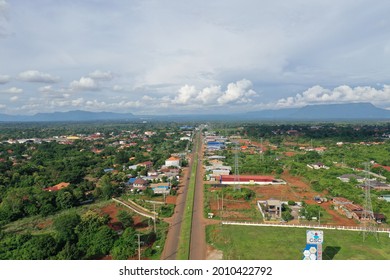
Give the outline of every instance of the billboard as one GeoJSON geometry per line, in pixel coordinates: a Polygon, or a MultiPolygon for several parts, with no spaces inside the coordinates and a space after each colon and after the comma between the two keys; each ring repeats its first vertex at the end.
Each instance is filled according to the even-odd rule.
{"type": "Polygon", "coordinates": [[[324,236],[323,231],[321,231],[307,230],[306,235],[306,243],[309,244],[322,244],[324,239],[324,236]]]}

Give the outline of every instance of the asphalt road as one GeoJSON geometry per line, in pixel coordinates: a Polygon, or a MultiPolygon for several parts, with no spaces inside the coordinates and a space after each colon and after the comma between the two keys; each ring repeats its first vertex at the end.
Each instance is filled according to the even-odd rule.
{"type": "MultiPolygon", "coordinates": [[[[199,163],[194,163],[193,160],[194,156],[197,151],[198,150],[194,148],[192,152],[191,157],[189,162],[188,171],[184,178],[184,185],[179,188],[178,197],[176,201],[175,213],[172,217],[165,244],[161,259],[166,260],[175,260],[178,249],[179,241],[180,237],[180,233],[184,212],[186,201],[187,193],[188,189],[189,179],[191,175],[192,165],[199,163]]],[[[195,137],[195,144],[197,140],[195,137]]]]}
{"type": "Polygon", "coordinates": [[[203,152],[203,140],[200,135],[200,140],[201,144],[197,152],[198,154],[198,161],[193,164],[197,164],[197,170],[195,188],[194,200],[193,215],[191,232],[190,255],[190,260],[206,260],[206,253],[207,249],[206,244],[205,227],[203,211],[204,211],[203,202],[203,174],[202,170],[203,152]]]}

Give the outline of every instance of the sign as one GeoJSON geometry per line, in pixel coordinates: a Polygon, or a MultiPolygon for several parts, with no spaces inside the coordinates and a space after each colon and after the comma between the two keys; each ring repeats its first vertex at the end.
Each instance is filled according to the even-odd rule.
{"type": "Polygon", "coordinates": [[[303,251],[303,256],[304,254],[303,260],[318,260],[318,249],[317,244],[307,244],[304,250],[303,251]]]}
{"type": "Polygon", "coordinates": [[[324,239],[324,236],[323,231],[319,231],[307,230],[306,235],[307,244],[322,244],[324,239]]]}

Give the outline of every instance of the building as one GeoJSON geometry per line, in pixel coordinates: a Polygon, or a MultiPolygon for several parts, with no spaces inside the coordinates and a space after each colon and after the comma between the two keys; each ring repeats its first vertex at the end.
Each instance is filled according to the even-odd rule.
{"type": "Polygon", "coordinates": [[[137,178],[134,182],[133,184],[133,188],[141,190],[145,190],[148,185],[148,182],[145,180],[141,178],[137,178]]]}
{"type": "Polygon", "coordinates": [[[268,176],[248,175],[241,175],[237,177],[238,181],[236,181],[236,176],[234,175],[222,175],[216,180],[219,180],[220,184],[225,184],[229,185],[234,184],[242,184],[253,185],[257,184],[259,185],[280,184],[286,184],[286,182],[280,179],[276,179],[272,176],[268,176]]]}
{"type": "Polygon", "coordinates": [[[342,175],[338,177],[337,178],[342,181],[345,182],[350,182],[351,179],[355,179],[357,182],[362,183],[365,181],[365,178],[362,177],[354,174],[345,174],[343,175],[342,175]]]}
{"type": "Polygon", "coordinates": [[[282,202],[279,200],[273,199],[269,199],[271,200],[266,200],[265,205],[265,212],[269,214],[271,218],[277,218],[275,219],[281,218],[282,208],[282,202]]]}
{"type": "Polygon", "coordinates": [[[169,159],[165,160],[165,166],[169,166],[167,167],[172,166],[179,167],[179,168],[181,167],[180,162],[180,158],[174,157],[170,157],[169,159]]]}
{"type": "Polygon", "coordinates": [[[66,188],[71,184],[66,182],[62,182],[58,184],[51,187],[44,188],[45,191],[49,191],[50,192],[54,191],[58,191],[62,189],[66,188]]]}
{"type": "Polygon", "coordinates": [[[309,167],[309,168],[318,170],[319,169],[329,169],[329,167],[324,165],[323,163],[319,162],[315,163],[306,165],[309,167]]]}
{"type": "Polygon", "coordinates": [[[372,180],[368,182],[364,182],[363,184],[360,184],[357,186],[363,189],[364,189],[369,186],[370,188],[375,190],[382,191],[390,190],[390,185],[379,181],[373,180],[372,180]]]}
{"type": "Polygon", "coordinates": [[[159,183],[155,184],[151,184],[150,188],[152,189],[155,194],[164,194],[166,195],[170,193],[170,187],[169,183],[159,183]]]}

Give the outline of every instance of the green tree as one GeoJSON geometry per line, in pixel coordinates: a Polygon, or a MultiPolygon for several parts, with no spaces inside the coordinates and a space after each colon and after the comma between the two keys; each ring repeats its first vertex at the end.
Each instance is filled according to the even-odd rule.
{"type": "Polygon", "coordinates": [[[111,251],[111,253],[114,259],[123,260],[125,260],[135,255],[136,253],[137,247],[138,245],[137,240],[137,236],[135,230],[130,227],[125,229],[125,230],[119,239],[115,241],[114,245],[111,251]]]}
{"type": "Polygon", "coordinates": [[[77,239],[77,235],[75,231],[75,228],[80,224],[81,220],[80,216],[76,213],[68,213],[60,215],[56,218],[55,219],[53,223],[54,228],[57,232],[58,239],[62,241],[66,241],[75,242],[77,239]]]}
{"type": "Polygon", "coordinates": [[[75,204],[75,200],[72,193],[68,191],[59,191],[56,198],[56,203],[59,209],[67,209],[73,207],[75,204]]]}
{"type": "Polygon", "coordinates": [[[134,223],[133,215],[126,211],[122,210],[120,210],[117,215],[118,220],[120,221],[125,228],[131,227],[135,224],[134,223]]]}

